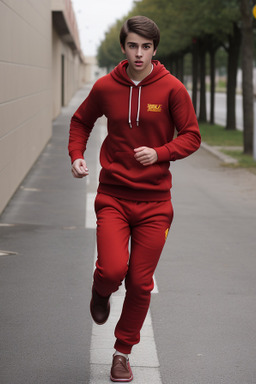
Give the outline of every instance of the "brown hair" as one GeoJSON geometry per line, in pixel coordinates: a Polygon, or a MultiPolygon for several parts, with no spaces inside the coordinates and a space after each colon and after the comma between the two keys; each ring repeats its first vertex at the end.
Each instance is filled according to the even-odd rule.
{"type": "Polygon", "coordinates": [[[148,39],[153,40],[154,47],[154,51],[157,48],[160,40],[160,32],[158,27],[155,23],[155,22],[148,18],[144,16],[134,16],[125,21],[120,31],[120,43],[123,48],[125,47],[125,43],[127,36],[129,32],[135,33],[143,37],[148,39]]]}

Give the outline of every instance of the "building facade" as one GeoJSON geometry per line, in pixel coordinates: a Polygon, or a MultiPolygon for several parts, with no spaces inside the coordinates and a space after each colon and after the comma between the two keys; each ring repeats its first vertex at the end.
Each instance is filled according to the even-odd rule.
{"type": "Polygon", "coordinates": [[[0,0],[0,214],[40,154],[51,137],[52,131],[52,120],[57,117],[61,110],[61,107],[67,104],[77,89],[86,82],[86,62],[81,52],[77,26],[75,17],[70,0],[0,0]]]}

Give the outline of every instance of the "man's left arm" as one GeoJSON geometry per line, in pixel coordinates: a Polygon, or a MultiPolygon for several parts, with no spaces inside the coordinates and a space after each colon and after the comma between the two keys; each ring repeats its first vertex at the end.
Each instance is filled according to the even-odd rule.
{"type": "Polygon", "coordinates": [[[171,142],[167,143],[163,146],[155,148],[158,158],[158,162],[169,161],[173,161],[184,158],[188,156],[194,152],[200,147],[201,141],[201,137],[200,133],[197,119],[191,99],[185,87],[183,85],[176,93],[172,98],[170,105],[172,105],[171,115],[175,126],[177,131],[177,137],[172,140],[171,142]]]}

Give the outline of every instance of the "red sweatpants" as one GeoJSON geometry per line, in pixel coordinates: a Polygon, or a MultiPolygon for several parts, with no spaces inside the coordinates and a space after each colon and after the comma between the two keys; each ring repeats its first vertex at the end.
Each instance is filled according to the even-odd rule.
{"type": "Polygon", "coordinates": [[[171,201],[157,202],[141,202],[131,201],[115,198],[101,193],[96,196],[95,205],[95,210],[97,218],[97,241],[98,255],[94,277],[94,285],[97,292],[104,297],[116,292],[125,278],[126,294],[121,315],[115,330],[116,342],[114,348],[123,353],[130,353],[133,345],[140,341],[140,332],[149,308],[151,292],[154,286],[153,275],[166,239],[173,217],[173,211],[171,201]]]}

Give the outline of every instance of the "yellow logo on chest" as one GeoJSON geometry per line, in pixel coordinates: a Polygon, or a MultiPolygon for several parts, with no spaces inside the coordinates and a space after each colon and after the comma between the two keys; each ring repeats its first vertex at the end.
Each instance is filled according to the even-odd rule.
{"type": "Polygon", "coordinates": [[[162,104],[147,104],[147,112],[161,112],[162,110],[162,104]]]}

